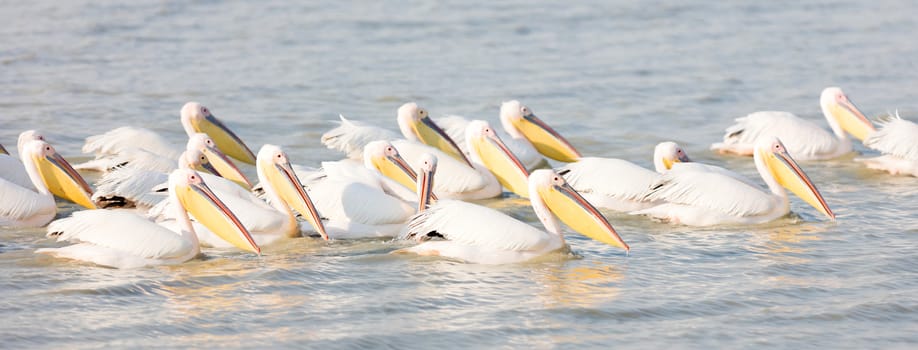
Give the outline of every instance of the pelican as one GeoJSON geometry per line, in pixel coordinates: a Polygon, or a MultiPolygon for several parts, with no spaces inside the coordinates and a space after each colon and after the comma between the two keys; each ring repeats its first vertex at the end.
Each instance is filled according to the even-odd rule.
{"type": "Polygon", "coordinates": [[[878,157],[855,159],[864,163],[868,168],[886,171],[894,175],[909,175],[918,177],[918,124],[901,118],[897,115],[884,118],[879,121],[880,129],[868,136],[864,141],[865,146],[880,151],[883,155],[878,157]]]}
{"type": "MultiPolygon", "coordinates": [[[[109,158],[123,153],[128,154],[137,153],[138,147],[148,157],[152,154],[172,160],[165,164],[172,166],[184,150],[153,131],[147,129],[134,127],[121,127],[102,134],[88,137],[83,147],[83,153],[94,153],[97,159],[109,158]]],[[[184,130],[189,138],[198,133],[203,133],[208,135],[222,152],[236,159],[249,164],[255,164],[255,156],[236,134],[234,133],[212,114],[208,108],[196,102],[187,102],[181,110],[181,122],[184,130]]],[[[91,161],[82,166],[87,170],[99,169],[104,170],[110,162],[104,161],[91,161]]]]}
{"type": "Polygon", "coordinates": [[[660,173],[666,172],[676,164],[691,162],[684,150],[677,144],[673,142],[662,142],[656,146],[653,160],[657,173],[625,160],[612,158],[585,157],[561,167],[558,171],[572,187],[593,205],[600,208],[623,212],[629,212],[648,208],[660,203],[643,199],[644,192],[658,179],[660,173]]]}
{"type": "MultiPolygon", "coordinates": [[[[547,161],[543,158],[543,154],[553,159],[565,162],[571,162],[581,158],[580,153],[566,140],[560,134],[536,117],[530,109],[516,100],[502,102],[500,110],[500,121],[505,132],[499,133],[501,139],[505,140],[508,147],[530,171],[548,166],[547,161]]],[[[456,140],[461,140],[469,121],[461,116],[447,116],[438,120],[439,124],[443,125],[451,137],[456,140]]],[[[464,151],[468,152],[465,142],[458,142],[459,147],[464,151]]]]}
{"type": "MultiPolygon", "coordinates": [[[[22,162],[8,154],[4,148],[3,154],[0,154],[0,179],[4,179],[20,187],[36,191],[36,189],[22,162]]],[[[24,145],[30,141],[37,140],[45,141],[43,135],[34,130],[28,130],[21,133],[18,138],[17,147],[20,159],[24,159],[23,153],[24,145]]]]}
{"type": "Polygon", "coordinates": [[[395,251],[447,257],[473,263],[488,264],[499,264],[524,262],[566,247],[559,219],[574,230],[591,238],[626,250],[630,249],[608,222],[599,212],[566,183],[562,177],[550,170],[542,169],[533,172],[528,179],[531,204],[537,216],[548,231],[543,231],[493,209],[465,202],[452,200],[441,200],[415,216],[411,221],[405,238],[421,241],[428,239],[431,232],[446,239],[426,241],[415,246],[395,251]]]}
{"type": "MultiPolygon", "coordinates": [[[[269,204],[246,191],[235,191],[231,193],[220,191],[214,191],[237,216],[259,245],[268,245],[284,237],[301,237],[300,227],[293,210],[300,213],[323,239],[328,240],[328,236],[317,210],[310,197],[305,191],[302,184],[290,165],[287,154],[278,146],[266,144],[259,150],[256,165],[259,180],[262,184],[269,204]]],[[[226,247],[225,240],[218,239],[207,229],[195,230],[203,244],[214,247],[226,247]]],[[[169,213],[167,208],[155,208],[150,211],[169,213]]]]}
{"type": "Polygon", "coordinates": [[[31,181],[34,190],[20,186],[0,177],[0,226],[17,227],[34,227],[43,226],[52,220],[57,210],[54,195],[67,199],[88,208],[95,208],[90,198],[92,192],[88,185],[63,157],[59,155],[51,145],[46,142],[38,140],[31,140],[22,145],[19,149],[22,159],[22,164],[31,181]]]}
{"type": "Polygon", "coordinates": [[[169,200],[175,203],[177,222],[155,223],[133,211],[117,210],[94,210],[75,212],[73,216],[52,222],[48,228],[48,237],[57,237],[57,241],[67,241],[76,243],[67,247],[39,249],[35,252],[57,257],[90,262],[98,265],[117,268],[135,268],[144,266],[180,264],[200,255],[200,245],[189,217],[189,213],[198,221],[227,241],[243,250],[260,253],[260,249],[242,223],[211,190],[194,170],[187,169],[177,169],[169,175],[169,200]]]}
{"type": "MultiPolygon", "coordinates": [[[[422,143],[431,146],[471,167],[471,163],[451,138],[430,118],[426,109],[421,108],[414,102],[404,104],[398,109],[397,116],[398,125],[404,139],[418,143],[422,143]]],[[[340,115],[340,125],[322,135],[322,143],[330,149],[342,151],[350,158],[359,159],[363,152],[363,147],[369,142],[379,140],[396,140],[400,137],[392,131],[356,121],[351,121],[340,115]]]]}
{"type": "Polygon", "coordinates": [[[336,162],[323,162],[321,170],[308,176],[306,186],[323,218],[330,237],[337,239],[348,239],[374,237],[393,237],[403,233],[408,220],[416,213],[416,208],[426,206],[426,201],[415,198],[415,194],[406,195],[397,190],[404,187],[398,183],[390,184],[388,179],[414,183],[419,197],[423,187],[433,192],[433,178],[437,164],[437,158],[431,154],[425,154],[420,157],[419,170],[416,174],[388,141],[374,141],[364,147],[364,157],[365,166],[355,166],[348,160],[336,162]]]}
{"type": "Polygon", "coordinates": [[[832,159],[851,152],[853,146],[846,132],[858,139],[863,140],[876,129],[839,87],[830,87],[823,90],[820,100],[821,109],[832,131],[830,133],[810,121],[805,120],[787,112],[776,112],[772,111],[758,112],[736,119],[737,123],[727,128],[723,143],[712,144],[711,149],[724,153],[732,153],[749,156],[753,154],[756,140],[763,137],[777,136],[787,144],[789,154],[799,160],[817,160],[832,159]]]}
{"type": "Polygon", "coordinates": [[[835,216],[822,196],[804,172],[800,168],[779,139],[773,136],[759,139],[756,145],[754,156],[756,167],[769,189],[769,193],[730,176],[715,172],[681,171],[677,166],[664,174],[649,190],[644,198],[651,201],[662,201],[666,203],[633,213],[647,215],[675,223],[696,226],[705,226],[721,224],[754,224],[772,221],[787,214],[790,209],[786,188],[828,217],[834,220],[835,216]]]}

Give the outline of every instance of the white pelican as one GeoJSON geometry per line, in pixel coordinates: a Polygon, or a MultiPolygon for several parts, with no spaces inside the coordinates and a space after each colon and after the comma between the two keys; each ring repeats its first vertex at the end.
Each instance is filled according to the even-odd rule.
{"type": "MultiPolygon", "coordinates": [[[[528,172],[497,135],[486,121],[474,121],[469,123],[466,132],[466,142],[470,147],[470,156],[473,167],[469,167],[464,163],[432,147],[417,143],[401,140],[392,141],[392,144],[414,169],[419,167],[422,155],[429,153],[438,158],[438,167],[441,171],[437,171],[434,191],[441,198],[468,200],[491,198],[498,196],[502,193],[502,185],[521,196],[526,198],[528,189],[526,180],[528,172]]],[[[414,183],[402,178],[401,183],[408,188],[414,188],[414,183]]]]}
{"type": "MultiPolygon", "coordinates": [[[[427,111],[413,103],[407,103],[398,108],[397,122],[403,138],[407,140],[428,145],[470,166],[472,165],[456,144],[429,116],[427,111]]],[[[351,121],[340,115],[341,122],[339,126],[323,134],[321,140],[328,148],[343,151],[349,158],[359,159],[363,153],[363,147],[371,141],[382,140],[390,141],[399,139],[398,135],[390,130],[370,125],[357,121],[351,121]]]]}
{"type": "Polygon", "coordinates": [[[89,186],[64,158],[59,155],[49,143],[43,141],[33,140],[25,143],[19,149],[22,159],[22,164],[32,183],[33,189],[22,187],[0,177],[0,226],[23,227],[36,227],[46,225],[55,215],[57,210],[54,195],[67,199],[88,208],[95,208],[90,198],[92,192],[89,186]]]}
{"type": "MultiPolygon", "coordinates": [[[[300,213],[312,227],[323,239],[328,240],[328,235],[320,218],[318,211],[289,163],[287,155],[279,146],[265,144],[258,153],[256,167],[259,179],[267,197],[268,203],[247,192],[232,192],[214,191],[237,216],[259,245],[267,245],[285,237],[301,237],[300,227],[293,210],[300,213]]],[[[224,241],[213,236],[209,230],[197,229],[198,238],[206,245],[216,247],[226,247],[224,241]]],[[[161,212],[168,213],[165,208],[161,212]]]]}
{"type": "Polygon", "coordinates": [[[493,209],[461,201],[441,200],[417,215],[410,222],[406,238],[422,241],[428,239],[430,235],[441,236],[446,240],[433,240],[396,251],[448,257],[474,263],[497,264],[523,262],[566,247],[559,219],[574,230],[593,239],[628,250],[629,248],[603,216],[564,181],[562,177],[547,169],[533,171],[529,178],[530,201],[535,212],[548,232],[543,231],[493,209]]]}
{"type": "Polygon", "coordinates": [[[655,147],[654,162],[657,173],[625,160],[612,158],[584,157],[573,163],[569,163],[558,169],[558,174],[562,175],[570,185],[593,205],[600,208],[624,212],[629,212],[651,207],[660,203],[643,199],[645,191],[658,179],[660,173],[666,172],[676,164],[691,162],[684,150],[677,144],[673,142],[662,142],[655,147]]]}
{"type": "Polygon", "coordinates": [[[348,160],[336,162],[323,162],[323,168],[318,172],[310,176],[306,186],[322,217],[330,237],[336,239],[350,239],[372,237],[394,237],[404,232],[407,222],[416,212],[417,207],[426,203],[418,200],[413,193],[409,200],[392,189],[403,188],[400,184],[390,184],[385,181],[388,177],[397,178],[401,181],[416,183],[416,187],[428,188],[432,186],[437,160],[432,154],[421,155],[419,173],[412,171],[393,146],[385,141],[375,141],[366,145],[364,159],[367,167],[353,166],[348,160]],[[384,177],[380,172],[389,174],[384,177]],[[343,169],[349,170],[344,174],[343,169]]]}
{"type": "Polygon", "coordinates": [[[868,136],[864,141],[865,146],[879,151],[884,154],[878,157],[855,159],[864,163],[868,168],[886,171],[895,175],[900,174],[918,177],[918,124],[900,118],[897,112],[895,116],[883,118],[879,121],[880,129],[868,136]]]}
{"type": "Polygon", "coordinates": [[[813,207],[834,220],[834,215],[819,192],[807,176],[790,155],[780,140],[776,137],[760,138],[755,149],[754,160],[757,168],[762,178],[768,186],[770,193],[735,178],[718,172],[706,172],[691,170],[682,171],[676,167],[662,175],[659,181],[650,188],[644,198],[653,201],[662,201],[666,203],[635,212],[666,220],[673,223],[695,226],[705,226],[721,224],[751,224],[768,222],[786,215],[790,209],[787,193],[782,186],[790,190],[813,207]]]}
{"type": "MultiPolygon", "coordinates": [[[[94,153],[97,159],[110,157],[125,153],[135,152],[139,148],[146,152],[174,160],[166,164],[171,166],[184,150],[183,147],[175,145],[153,131],[144,128],[128,127],[121,127],[102,134],[88,137],[83,147],[83,153],[94,153]]],[[[198,133],[203,133],[208,135],[222,152],[236,159],[249,164],[255,164],[255,156],[236,134],[226,127],[222,122],[212,115],[209,109],[196,102],[187,102],[181,110],[181,122],[184,130],[189,138],[198,133]]],[[[86,164],[85,168],[89,170],[101,168],[105,171],[104,167],[91,161],[86,164]]]]}
{"type": "MultiPolygon", "coordinates": [[[[4,179],[20,187],[36,191],[31,179],[26,171],[22,162],[8,154],[4,148],[4,153],[0,155],[0,179],[4,179]]],[[[20,159],[24,159],[23,153],[24,145],[30,141],[37,140],[44,141],[44,137],[35,130],[28,130],[21,133],[18,138],[17,145],[17,149],[20,159]]]]}
{"type": "Polygon", "coordinates": [[[178,169],[169,175],[169,200],[174,202],[177,222],[155,223],[132,211],[118,210],[92,210],[76,212],[70,217],[54,221],[48,226],[48,237],[56,236],[58,241],[67,241],[76,243],[67,247],[39,249],[35,252],[58,257],[91,262],[98,265],[119,268],[134,268],[146,266],[179,264],[192,259],[200,253],[200,245],[188,215],[189,212],[195,219],[227,241],[241,249],[257,253],[261,251],[241,222],[212,191],[195,171],[187,169],[178,169]]]}
{"type": "MultiPolygon", "coordinates": [[[[506,142],[507,146],[519,159],[529,171],[549,166],[547,161],[543,158],[543,154],[559,161],[570,162],[580,158],[580,153],[565,139],[553,129],[536,117],[528,107],[523,105],[519,101],[513,100],[502,103],[500,110],[500,121],[505,132],[500,134],[500,138],[506,142]],[[538,150],[534,144],[540,145],[538,150]]],[[[438,119],[438,123],[444,126],[446,130],[464,152],[468,152],[467,145],[457,140],[464,140],[464,134],[469,120],[459,116],[449,116],[438,119]]]]}
{"type": "Polygon", "coordinates": [[[724,153],[733,153],[746,156],[754,154],[754,146],[759,138],[777,136],[787,145],[789,154],[799,160],[818,160],[835,158],[852,151],[852,144],[846,132],[863,141],[875,129],[863,114],[838,87],[830,87],[823,90],[820,100],[821,109],[832,130],[832,134],[812,122],[800,118],[790,113],[769,111],[753,113],[736,119],[737,123],[727,128],[723,143],[714,143],[710,149],[724,153]]]}

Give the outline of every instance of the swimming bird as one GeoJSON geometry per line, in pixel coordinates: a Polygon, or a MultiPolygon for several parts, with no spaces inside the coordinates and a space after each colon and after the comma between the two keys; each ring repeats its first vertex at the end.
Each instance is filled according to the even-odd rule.
{"type": "Polygon", "coordinates": [[[431,154],[421,155],[418,172],[414,172],[388,141],[374,141],[364,147],[364,157],[365,166],[353,166],[349,160],[334,162],[324,162],[321,170],[307,176],[306,186],[322,217],[329,235],[332,239],[349,239],[373,237],[394,237],[405,231],[407,222],[425,202],[417,198],[418,194],[408,196],[398,193],[398,188],[405,188],[399,183],[390,184],[385,180],[391,177],[414,184],[417,191],[419,186],[426,188],[432,186],[437,162],[437,158],[431,154]]]}
{"type": "Polygon", "coordinates": [[[600,208],[624,212],[629,212],[651,207],[660,203],[643,198],[645,192],[658,178],[660,173],[666,172],[676,164],[691,162],[684,150],[677,144],[673,142],[662,142],[655,147],[653,162],[657,172],[652,171],[625,160],[614,158],[584,157],[573,163],[569,163],[558,169],[558,174],[562,175],[570,185],[593,205],[600,208]]]}
{"type": "MultiPolygon", "coordinates": [[[[185,149],[170,142],[164,137],[149,129],[134,127],[121,127],[109,131],[103,134],[88,137],[83,147],[83,153],[94,153],[97,159],[86,163],[78,167],[87,170],[97,169],[101,171],[107,170],[112,164],[105,159],[120,155],[125,156],[138,153],[144,154],[148,157],[154,155],[166,158],[173,161],[165,163],[172,166],[185,149]]],[[[255,156],[240,138],[211,113],[210,109],[195,102],[187,102],[181,110],[181,123],[189,139],[198,133],[207,134],[218,149],[229,156],[246,163],[255,164],[255,156]]]]}
{"type": "Polygon", "coordinates": [[[349,158],[359,159],[363,153],[363,148],[367,143],[378,140],[393,141],[402,138],[406,140],[429,145],[469,166],[473,166],[451,137],[445,133],[430,117],[426,109],[420,107],[415,103],[411,102],[402,105],[397,112],[397,122],[401,132],[401,136],[389,130],[357,121],[351,121],[340,115],[341,122],[339,126],[323,134],[321,140],[328,148],[343,151],[349,158]]]}
{"type": "Polygon", "coordinates": [[[57,211],[57,206],[54,199],[55,195],[74,202],[88,208],[95,208],[90,198],[92,191],[84,180],[60,154],[47,142],[38,140],[30,140],[22,145],[19,149],[22,160],[22,165],[31,181],[33,189],[23,187],[0,177],[0,226],[19,227],[34,227],[43,226],[53,219],[57,211]]]}
{"type": "Polygon", "coordinates": [[[697,171],[689,169],[680,171],[679,167],[675,167],[664,174],[645,194],[644,199],[651,201],[661,201],[665,203],[653,207],[633,212],[634,214],[647,215],[674,223],[695,226],[705,226],[721,224],[754,224],[772,221],[787,214],[790,209],[786,188],[828,217],[834,220],[835,216],[813,183],[798,165],[778,137],[760,138],[755,148],[754,159],[757,170],[768,187],[768,192],[722,173],[697,171]]]}
{"type": "Polygon", "coordinates": [[[731,153],[748,156],[754,154],[754,145],[759,138],[777,136],[787,145],[789,154],[799,160],[815,160],[832,159],[851,152],[853,147],[847,133],[862,141],[875,130],[870,122],[839,87],[830,87],[823,90],[820,99],[820,107],[832,131],[832,134],[810,121],[802,119],[790,113],[770,111],[757,112],[735,119],[737,123],[727,128],[723,143],[712,144],[711,149],[723,153],[731,153]]]}
{"type": "Polygon", "coordinates": [[[628,246],[600,213],[564,181],[562,177],[550,170],[542,169],[533,172],[528,179],[531,205],[547,231],[541,230],[493,209],[465,202],[452,200],[439,200],[428,209],[417,214],[410,222],[408,231],[404,238],[424,241],[416,246],[401,249],[395,252],[441,256],[473,263],[498,264],[524,262],[566,247],[559,219],[575,231],[602,242],[628,250],[628,246]],[[432,236],[442,236],[446,240],[427,240],[432,236]]]}
{"type": "Polygon", "coordinates": [[[211,190],[194,170],[187,169],[177,169],[169,175],[169,200],[174,203],[176,221],[155,223],[133,211],[121,210],[92,210],[76,212],[70,217],[54,221],[48,226],[48,236],[75,244],[65,247],[40,249],[35,252],[63,258],[90,262],[98,265],[119,268],[134,268],[146,266],[182,264],[200,254],[200,245],[189,217],[189,213],[200,223],[240,249],[257,253],[261,250],[241,222],[211,190]]]}
{"type": "Polygon", "coordinates": [[[864,163],[868,168],[886,171],[894,175],[909,175],[918,177],[918,124],[907,120],[903,119],[896,112],[895,116],[881,118],[878,123],[880,127],[877,131],[869,135],[864,141],[865,146],[879,151],[884,155],[868,158],[860,158],[856,160],[864,163]]]}
{"type": "MultiPolygon", "coordinates": [[[[526,168],[528,171],[549,166],[542,154],[553,159],[566,162],[571,162],[582,157],[580,153],[565,139],[559,133],[535,116],[529,107],[522,105],[517,99],[502,103],[499,116],[504,132],[498,132],[500,137],[526,168]]],[[[464,152],[469,152],[463,137],[469,120],[459,116],[452,115],[437,119],[437,121],[457,143],[464,152]]]]}
{"type": "MultiPolygon", "coordinates": [[[[259,245],[267,245],[285,237],[300,237],[301,231],[294,210],[303,216],[312,227],[323,239],[328,240],[328,235],[321,220],[319,213],[290,164],[286,153],[278,146],[266,144],[258,152],[256,164],[257,173],[267,198],[267,203],[248,192],[232,192],[214,191],[237,216],[259,245]]],[[[224,241],[211,234],[210,230],[197,229],[198,238],[206,245],[214,247],[226,247],[224,241]]],[[[167,213],[167,207],[157,211],[167,213]]]]}

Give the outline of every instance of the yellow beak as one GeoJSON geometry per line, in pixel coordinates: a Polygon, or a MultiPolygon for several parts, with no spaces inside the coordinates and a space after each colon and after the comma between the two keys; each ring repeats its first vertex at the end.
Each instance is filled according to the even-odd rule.
{"type": "Polygon", "coordinates": [[[875,131],[874,126],[853,103],[845,99],[844,101],[833,105],[830,111],[835,117],[840,126],[846,131],[856,138],[862,141],[875,131]]]}
{"type": "Polygon", "coordinates": [[[415,189],[416,183],[417,175],[400,155],[393,156],[380,157],[372,159],[372,163],[380,173],[398,182],[409,189],[415,189]]]}
{"type": "Polygon", "coordinates": [[[524,198],[529,198],[528,178],[529,173],[519,160],[502,141],[499,137],[489,135],[486,137],[482,137],[474,139],[473,151],[476,151],[484,164],[495,176],[502,185],[509,190],[524,198]]]}
{"type": "Polygon", "coordinates": [[[513,124],[534,146],[541,154],[558,161],[565,162],[574,162],[581,158],[581,154],[564,138],[557,132],[534,115],[531,114],[519,119],[514,120],[513,124]]]}
{"type": "Polygon", "coordinates": [[[436,148],[451,156],[456,159],[464,162],[472,168],[471,163],[452,139],[429,117],[425,117],[412,124],[412,128],[419,140],[423,143],[436,148]]]}
{"type": "Polygon", "coordinates": [[[210,165],[215,172],[214,174],[223,177],[236,183],[247,190],[251,190],[252,184],[247,178],[225,154],[218,149],[209,147],[204,148],[203,153],[207,158],[210,165]]]}
{"type": "Polygon", "coordinates": [[[574,190],[569,184],[565,183],[561,185],[552,185],[539,188],[539,195],[550,211],[569,227],[578,232],[592,239],[630,251],[630,248],[622,239],[603,215],[574,190]]]}
{"type": "Polygon", "coordinates": [[[280,164],[270,163],[274,165],[272,169],[267,169],[264,173],[274,189],[276,190],[281,199],[302,215],[321,236],[325,240],[329,240],[329,237],[313,202],[305,190],[289,163],[280,164]]]}
{"type": "Polygon", "coordinates": [[[69,200],[86,208],[91,209],[97,209],[91,198],[93,192],[89,185],[69,163],[61,156],[56,152],[52,155],[42,157],[36,156],[34,160],[35,165],[44,183],[53,194],[64,199],[69,200]]]}
{"type": "Polygon", "coordinates": [[[221,151],[236,159],[249,164],[255,164],[256,157],[240,138],[228,128],[220,121],[211,115],[210,115],[200,120],[196,119],[192,121],[192,126],[195,131],[207,134],[216,144],[221,151]]]}
{"type": "Polygon", "coordinates": [[[255,242],[248,231],[241,222],[219,198],[202,182],[195,184],[178,186],[175,188],[176,194],[184,209],[192,215],[195,219],[221,238],[240,249],[260,254],[260,248],[255,242]]]}
{"type": "Polygon", "coordinates": [[[759,150],[765,153],[763,158],[767,166],[778,183],[794,193],[800,198],[830,218],[834,220],[835,216],[818,190],[796,162],[790,156],[786,151],[775,152],[771,151],[759,150]]]}

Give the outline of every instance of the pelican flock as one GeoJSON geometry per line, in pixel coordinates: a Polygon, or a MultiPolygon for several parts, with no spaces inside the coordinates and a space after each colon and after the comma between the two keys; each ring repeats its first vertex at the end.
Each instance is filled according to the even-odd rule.
{"type": "Polygon", "coordinates": [[[340,116],[339,124],[322,135],[321,144],[343,153],[344,159],[323,161],[315,167],[290,164],[290,155],[279,146],[265,144],[254,154],[241,138],[200,103],[188,102],[181,108],[179,122],[186,138],[183,146],[164,134],[129,125],[86,138],[82,151],[93,158],[72,167],[37,130],[21,132],[14,153],[0,144],[0,227],[47,227],[47,237],[67,245],[38,249],[37,253],[116,268],[185,263],[210,249],[232,249],[258,254],[282,239],[318,240],[380,239],[397,244],[393,253],[433,256],[472,263],[495,264],[523,262],[570,249],[566,236],[575,233],[629,251],[630,247],[600,210],[645,217],[678,225],[702,226],[762,224],[787,216],[794,207],[788,191],[830,220],[836,220],[828,200],[817,188],[827,181],[809,177],[798,161],[846,161],[841,157],[861,150],[871,153],[853,159],[866,168],[918,178],[918,125],[897,115],[869,120],[839,87],[824,88],[818,101],[829,128],[787,112],[756,112],[737,119],[720,142],[709,147],[717,153],[750,156],[761,180],[748,178],[728,168],[693,161],[681,145],[667,140],[656,144],[650,169],[633,160],[585,154],[518,100],[503,102],[497,112],[500,131],[487,121],[450,116],[434,119],[426,109],[410,101],[394,111],[396,128],[379,127],[340,116]],[[506,197],[524,199],[541,224],[540,228],[507,215],[490,204],[506,197]],[[102,172],[93,189],[77,170],[102,172]],[[57,198],[87,209],[65,204],[59,214],[57,198]],[[251,182],[245,172],[255,172],[257,183],[251,182]]]}

